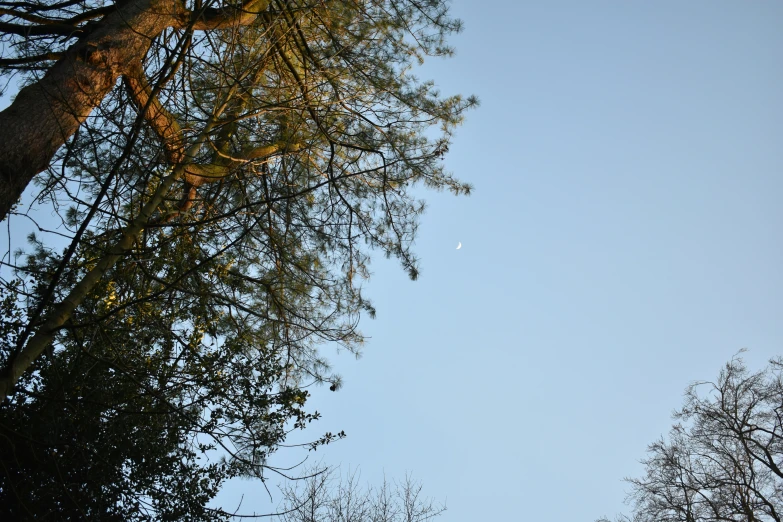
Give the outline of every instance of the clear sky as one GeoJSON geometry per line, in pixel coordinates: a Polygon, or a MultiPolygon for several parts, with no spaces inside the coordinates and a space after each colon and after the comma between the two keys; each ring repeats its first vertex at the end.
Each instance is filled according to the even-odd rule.
{"type": "MultiPolygon", "coordinates": [[[[783,207],[783,2],[665,1],[661,2],[454,0],[452,13],[465,21],[465,31],[453,39],[457,56],[427,64],[419,76],[434,78],[444,93],[477,94],[483,103],[460,129],[446,161],[450,170],[477,188],[469,199],[422,191],[429,204],[415,249],[422,259],[420,280],[411,283],[397,263],[379,258],[373,263],[374,275],[366,290],[378,310],[377,320],[363,320],[362,330],[371,337],[362,359],[326,351],[346,383],[337,393],[315,388],[312,403],[324,416],[303,438],[345,429],[349,438],[311,454],[311,460],[357,468],[370,483],[411,473],[424,484],[424,493],[448,504],[443,522],[507,521],[566,522],[612,516],[625,509],[623,476],[639,475],[646,445],[669,431],[671,411],[681,405],[683,389],[692,381],[713,379],[736,351],[747,346],[746,360],[754,370],[783,351],[783,207]]],[[[244,495],[241,512],[269,510],[265,492],[254,482],[234,481],[218,498],[228,510],[244,495]]],[[[293,464],[301,454],[282,451],[274,464],[293,464]]]]}
{"type": "MultiPolygon", "coordinates": [[[[450,169],[477,188],[469,199],[431,193],[416,248],[423,261],[420,281],[410,282],[395,263],[378,259],[367,290],[378,310],[378,319],[363,321],[363,330],[372,337],[360,361],[347,354],[331,356],[346,383],[338,393],[315,389],[314,403],[325,416],[315,430],[346,430],[348,439],[317,452],[323,462],[358,467],[369,482],[413,472],[429,495],[448,503],[444,521],[525,520],[544,522],[589,521],[625,510],[623,476],[639,475],[646,445],[669,431],[671,411],[681,404],[684,388],[694,380],[713,379],[737,350],[748,347],[745,359],[754,370],[783,351],[783,209],[783,62],[783,3],[774,1],[542,2],[456,0],[452,12],[465,21],[465,31],[454,39],[457,57],[428,65],[420,75],[434,77],[444,93],[477,94],[483,105],[468,117],[446,159],[450,169]]],[[[222,499],[245,492],[244,508],[263,496],[247,482],[236,482],[222,499]]]]}

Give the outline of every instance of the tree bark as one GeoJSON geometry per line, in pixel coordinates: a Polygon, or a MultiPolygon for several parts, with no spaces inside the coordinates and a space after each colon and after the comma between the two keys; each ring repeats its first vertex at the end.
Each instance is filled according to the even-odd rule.
{"type": "Polygon", "coordinates": [[[129,64],[139,62],[145,55],[155,37],[168,27],[178,25],[186,14],[181,4],[175,0],[128,0],[117,5],[116,10],[107,15],[84,37],[68,49],[64,57],[57,61],[40,80],[20,90],[12,104],[0,114],[0,219],[4,219],[34,176],[47,168],[57,150],[74,134],[78,127],[112,89],[129,64]]]}
{"type": "MultiPolygon", "coordinates": [[[[115,9],[99,21],[52,66],[40,80],[20,90],[12,104],[0,114],[0,220],[4,220],[33,177],[47,168],[57,150],[70,138],[130,67],[141,63],[153,40],[169,27],[209,30],[253,24],[260,13],[268,8],[269,0],[246,0],[242,5],[228,5],[217,8],[205,8],[199,13],[187,11],[184,0],[125,0],[114,5],[115,9]]],[[[87,28],[74,28],[75,35],[87,28]]]]}

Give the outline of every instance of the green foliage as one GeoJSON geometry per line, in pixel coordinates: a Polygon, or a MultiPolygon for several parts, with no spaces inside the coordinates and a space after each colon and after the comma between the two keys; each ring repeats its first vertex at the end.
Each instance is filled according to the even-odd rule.
{"type": "MultiPolygon", "coordinates": [[[[340,382],[321,351],[328,344],[359,354],[364,338],[357,329],[359,316],[376,312],[361,291],[373,249],[398,258],[413,279],[419,270],[411,248],[424,204],[410,195],[415,184],[465,195],[470,189],[443,170],[442,161],[453,131],[476,100],[441,96],[431,83],[418,81],[410,68],[428,55],[449,55],[445,36],[459,28],[443,0],[409,1],[353,0],[314,2],[271,2],[252,24],[200,32],[164,31],[144,58],[141,84],[150,86],[148,94],[129,81],[107,97],[39,183],[37,206],[51,205],[62,220],[57,232],[68,241],[62,252],[38,237],[16,272],[18,294],[6,294],[3,328],[11,332],[1,354],[5,372],[39,339],[44,321],[61,317],[51,342],[16,383],[14,397],[0,407],[1,462],[0,499],[10,517],[125,519],[214,520],[226,514],[204,507],[227,478],[241,476],[265,479],[269,455],[279,448],[291,430],[304,428],[319,416],[304,409],[311,384],[326,383],[336,390],[340,382]],[[158,102],[157,120],[144,112],[158,102]]],[[[311,449],[345,435],[316,436],[311,449]]]]}
{"type": "Polygon", "coordinates": [[[319,416],[302,410],[309,392],[284,384],[288,368],[278,354],[264,350],[261,344],[249,344],[253,332],[238,331],[235,337],[205,348],[199,326],[175,326],[176,317],[165,317],[151,300],[128,306],[106,317],[107,308],[117,304],[120,274],[98,291],[103,294],[84,303],[77,318],[90,324],[89,329],[72,327],[62,331],[55,348],[37,360],[34,370],[24,376],[19,394],[0,408],[0,456],[5,472],[0,477],[0,511],[6,519],[21,519],[31,516],[56,519],[147,520],[153,518],[168,520],[216,520],[219,514],[205,508],[224,480],[234,476],[261,476],[266,457],[283,441],[288,429],[304,427],[319,416]],[[229,451],[215,452],[219,444],[229,451]],[[216,459],[222,452],[230,458],[216,459]]]}

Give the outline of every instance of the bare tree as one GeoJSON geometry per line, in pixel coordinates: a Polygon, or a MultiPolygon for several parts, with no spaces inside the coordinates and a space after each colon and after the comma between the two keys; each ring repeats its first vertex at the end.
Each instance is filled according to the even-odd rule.
{"type": "Polygon", "coordinates": [[[668,437],[651,444],[645,461],[646,473],[642,478],[626,479],[633,486],[629,499],[633,507],[633,515],[619,517],[617,521],[652,522],[757,522],[780,521],[783,514],[783,365],[783,359],[773,359],[767,368],[754,374],[750,372],[739,357],[735,357],[723,369],[716,382],[699,382],[687,387],[684,406],[674,414],[675,423],[668,437]]]}
{"type": "Polygon", "coordinates": [[[343,476],[337,468],[314,472],[308,479],[294,483],[289,483],[283,488],[284,500],[280,510],[279,522],[424,522],[440,516],[446,509],[444,505],[436,504],[433,500],[422,496],[422,485],[407,474],[403,481],[390,483],[384,480],[380,487],[366,486],[362,487],[359,482],[359,474],[355,471],[343,476]]]}

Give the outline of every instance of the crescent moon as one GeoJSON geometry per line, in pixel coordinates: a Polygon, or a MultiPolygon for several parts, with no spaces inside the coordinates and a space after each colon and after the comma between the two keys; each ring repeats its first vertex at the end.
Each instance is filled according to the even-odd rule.
{"type": "Polygon", "coordinates": [[[458,244],[456,248],[457,249],[461,249],[462,245],[461,242],[458,242],[458,244]]]}

